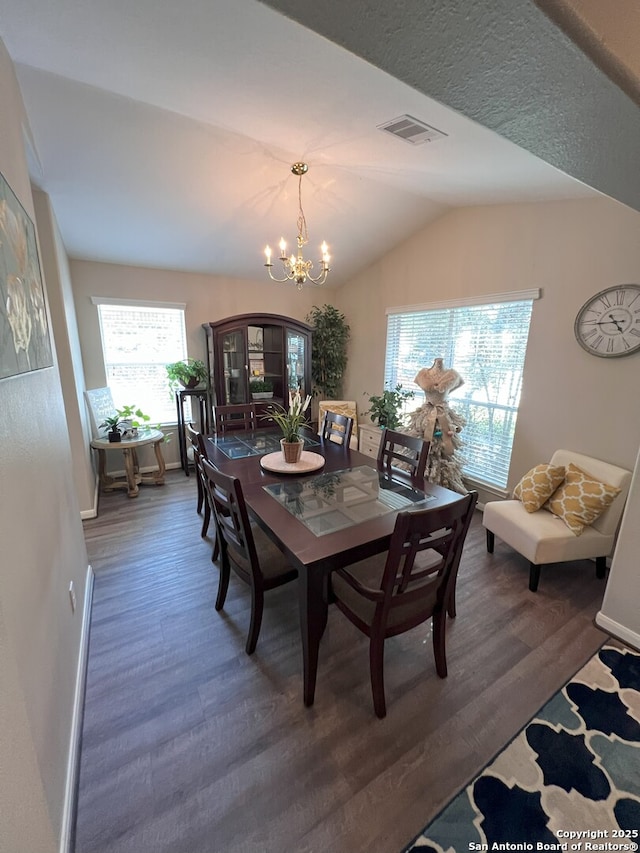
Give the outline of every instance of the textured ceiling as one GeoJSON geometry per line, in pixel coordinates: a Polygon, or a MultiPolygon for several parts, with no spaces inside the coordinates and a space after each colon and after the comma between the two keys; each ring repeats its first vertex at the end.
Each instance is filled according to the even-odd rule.
{"type": "Polygon", "coordinates": [[[635,0],[615,0],[615,4],[594,0],[536,0],[537,5],[591,58],[594,63],[636,103],[640,106],[640,4],[635,0]]]}

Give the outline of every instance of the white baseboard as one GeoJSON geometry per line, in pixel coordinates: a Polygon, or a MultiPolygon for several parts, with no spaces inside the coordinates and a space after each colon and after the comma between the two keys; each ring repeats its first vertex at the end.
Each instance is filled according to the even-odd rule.
{"type": "Polygon", "coordinates": [[[596,625],[611,635],[624,642],[636,649],[640,651],[640,634],[631,630],[603,614],[602,611],[598,611],[595,618],[596,625]]]}
{"type": "Polygon", "coordinates": [[[59,851],[63,853],[73,853],[74,837],[82,727],[89,640],[89,633],[93,592],[94,577],[92,567],[88,565],[87,570],[77,670],[72,715],[65,790],[59,851]]]}
{"type": "Polygon", "coordinates": [[[97,517],[98,513],[99,482],[98,476],[94,476],[94,487],[93,506],[89,509],[80,511],[81,520],[83,520],[97,517]]]}

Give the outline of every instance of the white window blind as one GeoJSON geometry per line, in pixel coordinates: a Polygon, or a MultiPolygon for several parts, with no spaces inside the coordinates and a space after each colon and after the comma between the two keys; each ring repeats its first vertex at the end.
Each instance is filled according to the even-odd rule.
{"type": "MultiPolygon", "coordinates": [[[[111,390],[116,406],[134,405],[150,416],[152,424],[176,422],[175,400],[169,388],[165,365],[187,357],[184,307],[147,303],[118,303],[95,298],[99,315],[107,383],[111,390]]],[[[185,406],[185,417],[190,417],[185,406]]]]}
{"type": "Polygon", "coordinates": [[[421,368],[431,366],[435,358],[442,357],[446,367],[454,367],[466,382],[448,397],[451,408],[467,420],[462,435],[463,474],[475,481],[506,488],[521,390],[523,369],[533,302],[539,291],[529,291],[523,295],[513,294],[511,299],[483,304],[444,304],[425,310],[392,309],[388,316],[385,385],[394,388],[399,382],[404,388],[416,391],[416,397],[406,405],[409,412],[424,404],[424,393],[414,385],[414,378],[421,368]]]}

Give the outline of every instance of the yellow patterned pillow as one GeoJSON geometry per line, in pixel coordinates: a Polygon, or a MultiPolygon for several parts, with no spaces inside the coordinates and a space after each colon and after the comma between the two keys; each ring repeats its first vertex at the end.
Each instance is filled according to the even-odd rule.
{"type": "Polygon", "coordinates": [[[561,466],[553,466],[549,464],[541,464],[536,466],[524,475],[513,491],[513,497],[522,502],[526,511],[531,513],[540,509],[563,481],[565,476],[565,468],[561,466]]]}
{"type": "Polygon", "coordinates": [[[545,504],[545,508],[564,521],[571,531],[576,535],[580,535],[585,527],[593,523],[612,502],[620,492],[620,488],[599,481],[573,464],[569,462],[564,482],[545,504]]]}

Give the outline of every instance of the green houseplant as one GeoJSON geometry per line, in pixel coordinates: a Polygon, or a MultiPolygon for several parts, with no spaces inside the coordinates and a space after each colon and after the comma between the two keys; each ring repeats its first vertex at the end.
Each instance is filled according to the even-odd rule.
{"type": "Polygon", "coordinates": [[[382,428],[397,429],[401,426],[401,411],[405,401],[411,399],[415,396],[414,392],[403,388],[402,384],[397,384],[394,389],[385,389],[381,395],[370,395],[365,392],[369,399],[369,409],[362,413],[370,416],[371,420],[382,428]]]}
{"type": "Polygon", "coordinates": [[[256,399],[266,399],[273,396],[273,383],[270,379],[258,378],[254,378],[249,381],[249,388],[253,398],[256,399]]]}
{"type": "Polygon", "coordinates": [[[270,407],[268,417],[277,423],[282,433],[281,447],[286,462],[299,462],[304,442],[299,433],[301,429],[308,428],[306,413],[311,401],[310,394],[303,401],[300,392],[296,392],[290,395],[289,409],[276,404],[270,407]]]}
{"type": "Polygon", "coordinates": [[[106,417],[99,426],[99,427],[107,430],[107,435],[109,443],[116,443],[121,441],[121,433],[119,428],[121,423],[121,418],[119,414],[115,414],[117,415],[106,417]]]}
{"type": "Polygon", "coordinates": [[[339,399],[342,391],[342,382],[347,363],[347,345],[350,335],[350,328],[344,315],[331,305],[326,304],[321,308],[314,306],[305,319],[313,327],[312,344],[312,378],[314,385],[314,395],[327,399],[339,399]]]}
{"type": "Polygon", "coordinates": [[[135,428],[139,428],[145,426],[150,420],[150,416],[142,412],[140,408],[137,408],[132,405],[127,405],[117,410],[117,413],[121,421],[126,421],[130,422],[131,426],[135,428]]]}
{"type": "Polygon", "coordinates": [[[165,365],[169,382],[172,391],[176,391],[179,386],[186,388],[194,388],[206,381],[208,376],[205,364],[200,360],[189,358],[165,365]]]}

